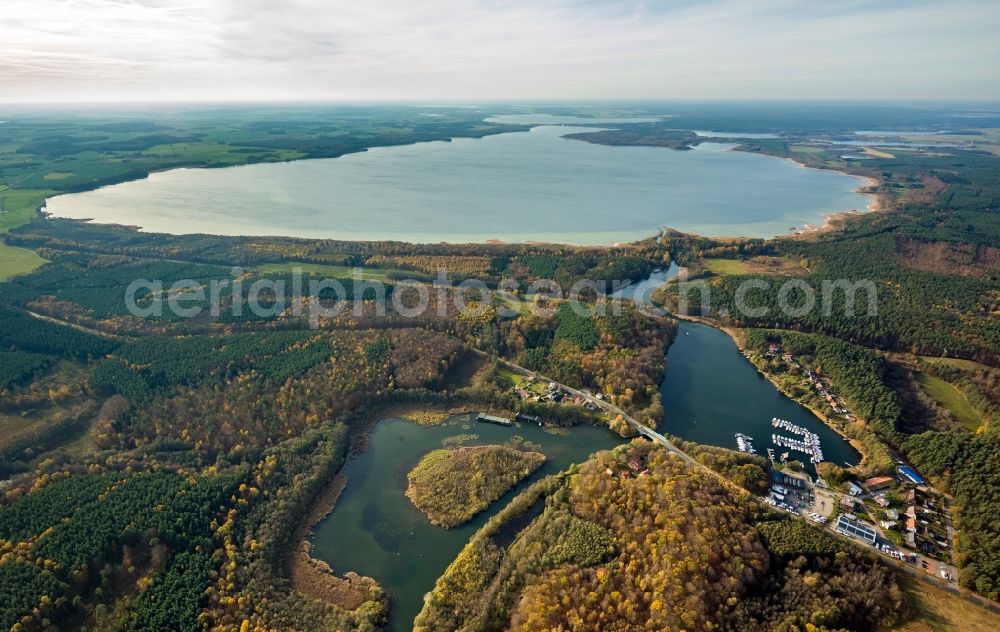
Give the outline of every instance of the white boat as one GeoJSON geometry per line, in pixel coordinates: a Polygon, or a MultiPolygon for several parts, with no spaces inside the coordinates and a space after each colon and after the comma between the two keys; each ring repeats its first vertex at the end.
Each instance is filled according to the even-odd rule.
{"type": "Polygon", "coordinates": [[[811,463],[818,464],[824,460],[820,438],[818,434],[812,432],[806,428],[775,417],[772,421],[772,427],[784,430],[802,437],[802,439],[772,434],[772,442],[776,445],[809,455],[811,463]]]}
{"type": "Polygon", "coordinates": [[[752,444],[752,437],[749,436],[742,433],[735,433],[738,448],[741,452],[745,452],[751,454],[757,454],[752,444]]]}

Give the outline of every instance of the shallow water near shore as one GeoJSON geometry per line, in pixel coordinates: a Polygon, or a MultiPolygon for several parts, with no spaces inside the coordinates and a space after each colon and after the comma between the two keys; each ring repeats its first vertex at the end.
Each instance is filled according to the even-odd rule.
{"type": "Polygon", "coordinates": [[[793,161],[730,150],[733,145],[705,142],[688,151],[657,147],[609,146],[562,138],[567,134],[594,131],[599,128],[547,125],[529,131],[374,149],[341,157],[212,169],[180,169],[152,174],[149,178],[49,199],[46,210],[56,216],[138,226],[152,232],[240,235],[277,235],[354,240],[394,240],[417,242],[545,241],[593,245],[635,240],[655,235],[663,225],[709,236],[770,236],[786,234],[792,226],[820,225],[827,214],[868,207],[869,197],[855,191],[864,181],[833,171],[803,169],[793,161]]]}
{"type": "Polygon", "coordinates": [[[333,511],[316,529],[314,539],[314,556],[327,562],[338,572],[353,571],[375,578],[390,595],[393,611],[391,630],[398,632],[411,630],[413,620],[422,606],[424,596],[478,529],[530,483],[584,461],[594,452],[614,447],[625,440],[602,427],[577,426],[559,435],[547,433],[537,426],[504,427],[478,422],[464,415],[438,426],[423,427],[412,421],[396,419],[381,420],[372,430],[367,451],[347,464],[344,470],[348,482],[333,511]],[[472,434],[479,436],[464,445],[504,444],[517,435],[538,446],[533,449],[546,454],[547,462],[528,479],[465,525],[448,530],[431,525],[404,495],[407,486],[406,475],[426,452],[442,447],[441,441],[449,437],[472,434]]]}
{"type": "MultiPolygon", "coordinates": [[[[313,539],[315,556],[329,563],[338,573],[353,571],[375,578],[390,595],[393,610],[391,631],[409,631],[426,594],[478,529],[530,483],[588,458],[593,452],[614,447],[625,440],[601,427],[576,427],[555,435],[531,424],[512,429],[477,422],[469,415],[453,418],[439,426],[423,427],[410,420],[390,419],[379,422],[371,432],[367,451],[344,466],[348,482],[332,513],[317,528],[313,539]],[[539,471],[465,525],[448,530],[433,526],[405,497],[406,475],[425,453],[440,447],[445,438],[475,434],[465,445],[504,444],[516,435],[537,445],[548,459],[539,471]]],[[[758,453],[765,456],[772,432],[771,417],[782,418],[819,433],[827,461],[856,463],[859,456],[848,443],[808,410],[785,397],[740,354],[734,342],[725,333],[710,326],[681,321],[676,339],[668,350],[666,375],[660,387],[666,417],[658,429],[696,442],[736,449],[735,431],[753,436],[758,453]]],[[[678,273],[678,267],[674,264],[618,292],[616,296],[648,306],[651,291],[678,273]]],[[[806,461],[807,470],[815,476],[815,468],[806,461]]]]}

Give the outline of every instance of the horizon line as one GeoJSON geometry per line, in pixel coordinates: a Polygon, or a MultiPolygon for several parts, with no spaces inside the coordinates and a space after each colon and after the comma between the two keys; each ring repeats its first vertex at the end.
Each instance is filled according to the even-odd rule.
{"type": "Polygon", "coordinates": [[[595,97],[569,97],[561,98],[474,99],[468,98],[387,99],[291,98],[181,99],[76,100],[58,101],[0,101],[0,108],[8,107],[113,106],[147,106],[151,105],[174,106],[255,105],[350,105],[354,106],[391,105],[422,107],[457,106],[472,107],[498,104],[532,106],[598,103],[609,104],[659,104],[682,103],[772,104],[891,105],[922,104],[987,105],[1000,106],[1000,99],[877,97],[836,98],[786,97],[776,98],[754,97],[629,97],[617,98],[595,97]]]}

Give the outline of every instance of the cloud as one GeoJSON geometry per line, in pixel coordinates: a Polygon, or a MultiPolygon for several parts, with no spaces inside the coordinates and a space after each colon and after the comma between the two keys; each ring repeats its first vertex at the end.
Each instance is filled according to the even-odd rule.
{"type": "Polygon", "coordinates": [[[1000,37],[1000,3],[983,0],[957,0],[951,3],[905,1],[816,3],[805,0],[609,1],[581,0],[185,0],[5,0],[0,30],[0,101],[271,99],[417,100],[599,98],[1000,98],[1000,37]]]}

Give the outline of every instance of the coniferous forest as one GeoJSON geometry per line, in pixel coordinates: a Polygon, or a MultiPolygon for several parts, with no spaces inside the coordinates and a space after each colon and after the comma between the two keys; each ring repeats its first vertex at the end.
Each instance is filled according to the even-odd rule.
{"type": "MultiPolygon", "coordinates": [[[[792,108],[780,119],[749,105],[720,120],[713,109],[679,105],[674,119],[573,134],[567,141],[684,151],[704,141],[690,130],[729,127],[780,138],[740,139],[736,151],[765,154],[868,178],[881,210],[833,218],[826,229],[771,239],[702,237],[665,229],[659,237],[608,246],[526,243],[426,244],[308,238],[164,234],[38,214],[44,199],[180,167],[215,167],[339,156],[376,147],[527,131],[526,125],[488,123],[485,109],[430,117],[402,107],[327,109],[189,111],[167,116],[90,114],[73,123],[45,113],[0,125],[0,262],[11,251],[32,253],[33,260],[0,280],[0,630],[383,631],[394,625],[394,596],[372,578],[311,558],[310,534],[352,484],[344,469],[368,449],[375,424],[388,417],[439,423],[455,414],[484,412],[573,441],[573,426],[596,426],[621,445],[550,476],[533,447],[446,445],[400,466],[398,502],[415,504],[437,526],[476,531],[429,590],[414,626],[419,630],[922,630],[925,623],[955,627],[952,613],[970,608],[985,626],[996,622],[972,600],[1000,598],[1000,544],[997,412],[1000,408],[1000,159],[980,144],[846,160],[835,142],[853,129],[942,125],[942,114],[857,107],[836,120],[829,111],[792,108]],[[676,438],[660,390],[683,316],[727,328],[764,376],[778,383],[805,365],[843,397],[853,417],[836,427],[864,453],[858,468],[827,464],[832,487],[910,465],[927,479],[924,489],[945,499],[953,536],[943,557],[958,570],[958,591],[922,596],[905,566],[763,503],[777,466],[766,458],[676,438]],[[615,306],[602,282],[642,280],[674,263],[686,273],[656,290],[652,300],[666,312],[628,300],[615,306]],[[841,288],[831,293],[829,308],[788,315],[831,280],[873,283],[876,293],[856,295],[853,316],[841,288]],[[255,283],[298,279],[306,290],[298,297],[263,291],[264,314],[244,309],[255,283]],[[658,429],[690,462],[636,436],[636,424],[658,429]],[[158,279],[166,286],[137,292],[138,315],[123,300],[135,279],[158,279]],[[413,305],[420,288],[432,288],[427,308],[410,317],[380,305],[413,305]],[[309,285],[324,278],[344,283],[344,295],[309,285]],[[569,300],[559,295],[583,280],[596,286],[569,300]],[[456,284],[443,290],[431,284],[442,267],[456,284]],[[173,300],[197,311],[191,318],[164,308],[173,300]],[[346,308],[312,319],[310,307],[332,308],[339,301],[346,308]],[[781,284],[791,278],[799,289],[782,295],[781,284]],[[214,305],[209,288],[224,282],[214,305]],[[696,310],[680,314],[684,296],[696,310]],[[746,281],[763,281],[741,296],[746,281]]],[[[897,483],[892,499],[919,486],[897,483]]],[[[576,115],[574,108],[553,106],[553,114],[576,115]]]]}

